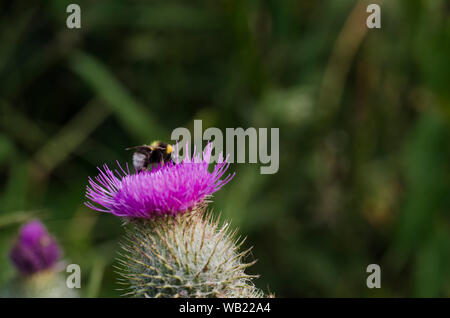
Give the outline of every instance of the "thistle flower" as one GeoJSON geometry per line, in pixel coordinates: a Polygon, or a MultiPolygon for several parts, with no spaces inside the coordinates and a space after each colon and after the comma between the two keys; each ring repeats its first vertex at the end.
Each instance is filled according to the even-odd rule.
{"type": "Polygon", "coordinates": [[[33,220],[22,227],[19,233],[19,236],[10,253],[10,259],[21,274],[28,276],[51,268],[59,261],[61,254],[61,250],[57,242],[50,236],[45,227],[39,220],[33,220]]]}
{"type": "Polygon", "coordinates": [[[149,171],[131,174],[127,166],[126,172],[119,164],[120,170],[112,171],[105,164],[99,174],[95,179],[89,178],[89,184],[87,188],[86,197],[91,201],[85,204],[92,209],[113,214],[120,217],[143,218],[166,215],[175,215],[186,212],[192,209],[218,190],[232,179],[234,175],[228,175],[221,180],[229,165],[225,160],[219,160],[212,172],[207,171],[212,150],[212,144],[208,144],[203,154],[203,159],[194,153],[192,159],[188,154],[182,162],[176,164],[172,162],[155,167],[149,171]]]}
{"type": "Polygon", "coordinates": [[[237,251],[241,243],[234,239],[234,234],[228,232],[228,225],[219,226],[217,221],[212,219],[211,214],[205,215],[206,199],[230,181],[234,174],[229,174],[222,179],[229,165],[222,157],[210,173],[208,167],[213,145],[208,143],[201,160],[199,155],[188,156],[181,162],[171,162],[148,171],[137,172],[132,175],[129,170],[112,171],[105,165],[98,176],[93,179],[89,178],[86,195],[91,202],[85,204],[94,210],[110,213],[125,219],[127,238],[122,244],[123,254],[120,259],[120,274],[128,296],[143,297],[262,297],[263,293],[256,288],[251,281],[254,276],[248,275],[243,270],[254,263],[246,263],[242,260],[249,250],[242,252],[237,251]]]}

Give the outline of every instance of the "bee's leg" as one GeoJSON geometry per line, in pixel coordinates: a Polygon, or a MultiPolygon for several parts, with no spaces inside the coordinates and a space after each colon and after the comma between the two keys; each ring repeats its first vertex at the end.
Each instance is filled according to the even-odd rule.
{"type": "Polygon", "coordinates": [[[146,167],[142,167],[136,170],[138,171],[136,172],[140,173],[147,170],[147,168],[146,167]]]}
{"type": "Polygon", "coordinates": [[[145,171],[149,170],[148,169],[148,165],[149,165],[148,159],[145,159],[145,160],[140,166],[138,170],[139,173],[145,171]]]}

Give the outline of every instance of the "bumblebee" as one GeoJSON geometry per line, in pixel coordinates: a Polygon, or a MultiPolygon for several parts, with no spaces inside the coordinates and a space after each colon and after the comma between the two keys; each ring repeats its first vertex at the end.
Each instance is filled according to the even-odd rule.
{"type": "Polygon", "coordinates": [[[147,170],[150,165],[157,164],[163,164],[168,162],[172,159],[171,157],[173,150],[173,146],[169,144],[159,141],[155,141],[149,145],[145,145],[132,147],[125,149],[128,150],[135,150],[133,157],[133,164],[137,171],[147,170]]]}

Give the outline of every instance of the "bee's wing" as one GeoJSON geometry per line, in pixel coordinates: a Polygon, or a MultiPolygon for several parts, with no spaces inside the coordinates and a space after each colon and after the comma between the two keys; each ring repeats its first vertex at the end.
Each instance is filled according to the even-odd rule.
{"type": "Polygon", "coordinates": [[[138,149],[142,150],[149,149],[149,146],[148,146],[142,145],[144,146],[136,146],[125,148],[125,150],[140,150],[138,149]]]}

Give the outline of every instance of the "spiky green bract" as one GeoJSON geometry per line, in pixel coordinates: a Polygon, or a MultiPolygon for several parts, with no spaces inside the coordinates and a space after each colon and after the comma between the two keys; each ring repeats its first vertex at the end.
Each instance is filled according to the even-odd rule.
{"type": "Polygon", "coordinates": [[[135,297],[178,297],[193,298],[216,297],[247,297],[252,298],[263,297],[263,293],[253,286],[252,280],[255,276],[246,274],[244,270],[255,262],[245,264],[242,259],[251,249],[239,253],[238,249],[244,240],[235,239],[235,232],[230,233],[228,223],[219,227],[218,220],[213,219],[211,214],[205,215],[198,209],[188,213],[176,216],[168,216],[151,219],[135,219],[126,225],[126,240],[122,245],[124,252],[119,261],[120,265],[121,282],[127,286],[125,295],[135,297]]]}

